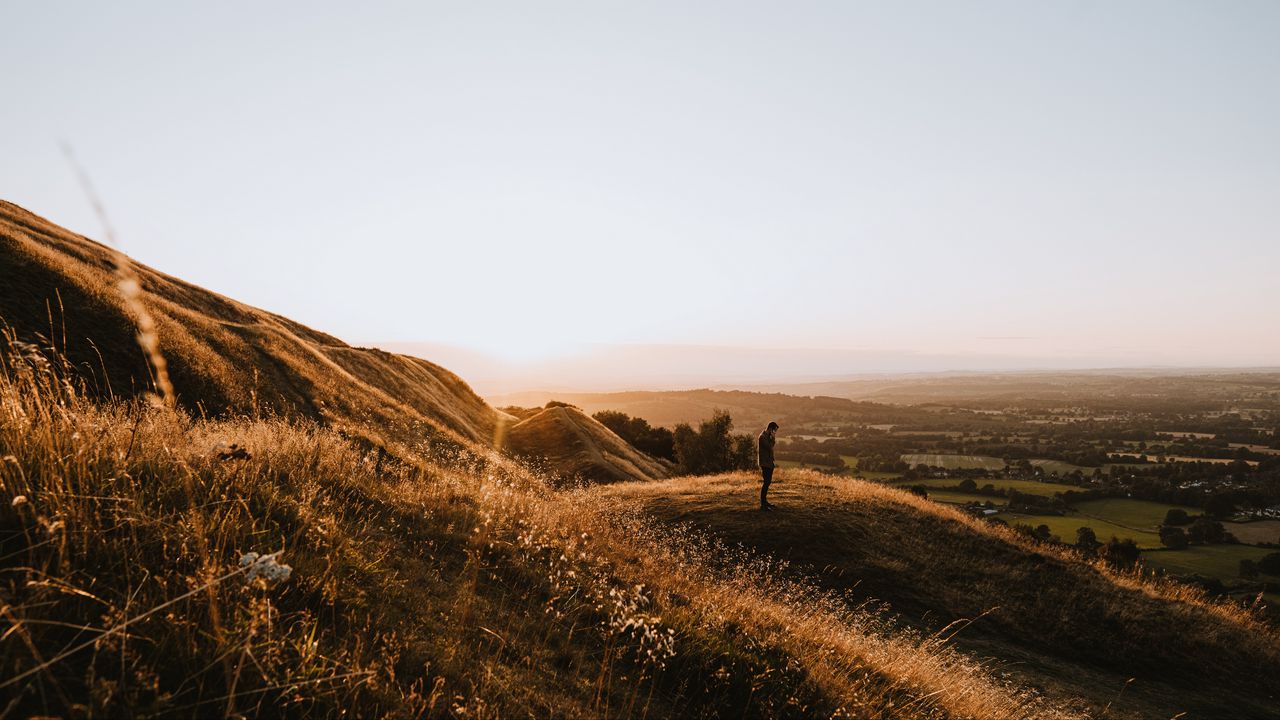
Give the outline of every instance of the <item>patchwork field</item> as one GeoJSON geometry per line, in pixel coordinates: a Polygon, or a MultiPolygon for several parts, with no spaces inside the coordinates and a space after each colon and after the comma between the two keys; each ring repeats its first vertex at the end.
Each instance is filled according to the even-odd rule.
{"type": "Polygon", "coordinates": [[[903,454],[900,459],[913,467],[923,464],[932,467],[939,467],[949,469],[974,469],[1001,470],[1006,466],[1003,459],[985,456],[942,454],[903,454]]]}
{"type": "Polygon", "coordinates": [[[1200,509],[1187,506],[1174,505],[1142,500],[1123,498],[1109,498],[1075,503],[1074,508],[1080,515],[1098,518],[1120,526],[1155,532],[1163,521],[1168,511],[1175,508],[1180,509],[1193,516],[1202,513],[1200,509]]]}
{"type": "Polygon", "coordinates": [[[1264,520],[1244,523],[1224,523],[1225,528],[1244,544],[1256,544],[1264,542],[1280,543],[1280,520],[1264,520]]]}
{"type": "Polygon", "coordinates": [[[1078,471],[1086,475],[1091,475],[1096,468],[1076,465],[1062,461],[1043,459],[1034,459],[1030,461],[1032,466],[1040,468],[1046,473],[1052,474],[1067,475],[1078,471]]]}
{"type": "Polygon", "coordinates": [[[1205,546],[1193,546],[1184,550],[1162,550],[1144,553],[1143,560],[1149,566],[1164,569],[1172,574],[1198,574],[1226,580],[1239,577],[1239,564],[1241,560],[1248,559],[1256,561],[1277,550],[1241,545],[1209,545],[1205,546]]]}
{"type": "MultiPolygon", "coordinates": [[[[922,464],[932,467],[939,467],[949,469],[974,469],[1001,470],[1007,465],[1003,459],[989,456],[972,455],[916,453],[902,455],[901,460],[913,467],[922,464]]],[[[1062,461],[1045,459],[1034,459],[1029,462],[1034,467],[1041,468],[1045,473],[1065,475],[1078,471],[1091,475],[1095,468],[1076,465],[1062,461]]]]}
{"type": "Polygon", "coordinates": [[[1112,536],[1122,539],[1131,538],[1142,549],[1152,549],[1161,547],[1158,534],[1152,531],[1140,531],[1098,518],[1091,518],[1073,512],[1062,516],[1013,513],[1002,513],[998,517],[1013,525],[1019,523],[1035,526],[1042,524],[1048,525],[1051,533],[1060,537],[1063,542],[1075,543],[1077,529],[1083,526],[1092,528],[1099,541],[1105,542],[1112,536]]]}
{"type": "MultiPolygon", "coordinates": [[[[1059,493],[1080,489],[1075,486],[1050,482],[1040,482],[1033,480],[1007,479],[982,479],[975,481],[980,488],[990,483],[998,490],[1015,490],[1019,492],[1047,496],[1052,496],[1059,493]]],[[[900,481],[899,484],[911,486],[920,485],[931,488],[954,488],[960,480],[952,478],[930,478],[913,481],[900,481]]]]}
{"type": "Polygon", "coordinates": [[[936,490],[929,491],[929,499],[938,502],[952,504],[966,504],[974,502],[981,503],[992,502],[994,506],[1001,507],[1007,505],[1007,500],[999,496],[988,496],[972,493],[942,489],[936,490]]]}
{"type": "MultiPolygon", "coordinates": [[[[1223,458],[1208,458],[1170,455],[1166,455],[1164,460],[1172,462],[1224,464],[1229,464],[1235,462],[1235,459],[1223,458]]],[[[1125,453],[1112,453],[1112,458],[1140,460],[1142,457],[1146,457],[1150,463],[1154,463],[1158,455],[1150,453],[1143,454],[1125,453]]],[[[1244,462],[1253,467],[1258,466],[1258,461],[1250,460],[1244,462]]]]}

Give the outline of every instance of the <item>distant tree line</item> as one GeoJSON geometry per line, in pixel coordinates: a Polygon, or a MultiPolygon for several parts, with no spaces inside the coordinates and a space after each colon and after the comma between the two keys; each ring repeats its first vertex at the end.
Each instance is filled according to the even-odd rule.
{"type": "Polygon", "coordinates": [[[784,451],[780,450],[776,452],[776,459],[798,462],[805,465],[810,465],[839,470],[846,469],[846,463],[840,455],[829,453],[784,451]]]}
{"type": "Polygon", "coordinates": [[[630,416],[622,412],[610,410],[604,410],[594,414],[593,417],[637,449],[654,457],[676,461],[675,440],[673,432],[665,427],[653,427],[644,418],[630,416]]]}
{"type": "Polygon", "coordinates": [[[748,435],[732,433],[733,422],[728,412],[716,409],[711,418],[700,423],[697,429],[686,423],[679,423],[673,430],[651,426],[646,420],[617,411],[607,410],[595,413],[593,417],[637,449],[652,456],[673,461],[681,474],[702,475],[755,468],[757,464],[755,439],[748,435]]]}

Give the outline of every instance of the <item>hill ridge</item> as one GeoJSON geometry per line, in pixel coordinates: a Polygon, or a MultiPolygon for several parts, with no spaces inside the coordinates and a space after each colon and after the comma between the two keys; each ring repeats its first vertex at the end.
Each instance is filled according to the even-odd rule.
{"type": "MultiPolygon", "coordinates": [[[[179,403],[193,411],[217,414],[273,412],[300,415],[368,436],[376,444],[416,442],[423,438],[490,449],[510,417],[487,404],[462,378],[429,360],[356,346],[272,312],[256,308],[128,259],[141,281],[148,312],[153,315],[179,403]]],[[[101,389],[127,396],[146,390],[151,372],[134,340],[133,320],[116,289],[116,250],[64,229],[12,203],[0,199],[0,264],[9,280],[0,289],[0,317],[26,339],[50,335],[50,320],[67,335],[46,338],[97,382],[101,389]]],[[[610,465],[594,475],[646,479],[656,467],[639,461],[610,465]]],[[[602,426],[591,431],[590,441],[611,445],[599,458],[628,454],[626,443],[602,426]]],[[[528,447],[525,454],[555,457],[555,448],[528,447]]]]}

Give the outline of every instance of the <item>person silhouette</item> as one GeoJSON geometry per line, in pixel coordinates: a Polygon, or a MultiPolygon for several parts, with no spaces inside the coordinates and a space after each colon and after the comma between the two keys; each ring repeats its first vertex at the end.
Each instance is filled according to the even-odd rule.
{"type": "Polygon", "coordinates": [[[775,467],[774,452],[774,446],[776,442],[776,435],[779,425],[771,421],[758,437],[758,461],[762,476],[762,483],[760,493],[760,511],[771,511],[774,507],[767,499],[767,493],[771,483],[775,467]]]}

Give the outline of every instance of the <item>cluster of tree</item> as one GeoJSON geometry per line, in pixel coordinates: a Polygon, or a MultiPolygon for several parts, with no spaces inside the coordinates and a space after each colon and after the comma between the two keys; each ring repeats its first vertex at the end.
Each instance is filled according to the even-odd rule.
{"type": "Polygon", "coordinates": [[[1222,523],[1205,516],[1199,516],[1193,520],[1185,530],[1181,527],[1173,525],[1162,525],[1159,529],[1159,535],[1162,545],[1175,550],[1187,548],[1191,543],[1202,544],[1215,544],[1236,542],[1235,537],[1226,531],[1222,523]]]}
{"type": "Polygon", "coordinates": [[[729,414],[722,410],[716,410],[710,419],[702,422],[697,430],[684,423],[678,424],[673,431],[674,455],[680,472],[692,475],[701,475],[755,468],[757,464],[755,440],[748,435],[732,434],[732,420],[729,414]]]}
{"type": "Polygon", "coordinates": [[[646,420],[617,411],[607,410],[595,413],[593,417],[637,449],[655,457],[667,459],[676,462],[678,472],[691,475],[704,475],[758,467],[755,440],[751,436],[732,433],[733,420],[727,411],[716,409],[711,418],[699,424],[697,430],[687,423],[679,423],[673,430],[652,426],[646,420]]]}
{"type": "Polygon", "coordinates": [[[775,454],[777,459],[799,462],[805,465],[811,465],[838,470],[846,469],[846,463],[840,455],[827,453],[809,452],[779,451],[775,454]]]}
{"type": "Polygon", "coordinates": [[[1252,579],[1263,573],[1277,577],[1280,577],[1280,552],[1275,552],[1264,556],[1257,561],[1246,559],[1240,561],[1240,575],[1245,578],[1252,579]]]}
{"type": "MultiPolygon", "coordinates": [[[[1140,550],[1134,541],[1128,538],[1121,540],[1113,536],[1105,544],[1099,541],[1094,530],[1086,525],[1077,529],[1074,546],[1088,556],[1098,556],[1115,567],[1129,568],[1135,565],[1140,557],[1140,550]]],[[[1061,545],[1065,544],[1059,536],[1053,535],[1048,525],[1043,524],[1033,527],[1027,524],[1014,524],[1013,529],[1040,542],[1061,545]]]]}
{"type": "Polygon", "coordinates": [[[1061,514],[1066,510],[1065,503],[1059,498],[1019,492],[1010,488],[1006,494],[1008,501],[1008,506],[1010,510],[1026,512],[1036,514],[1061,514]]]}
{"type": "Polygon", "coordinates": [[[635,448],[654,457],[677,461],[675,449],[675,437],[673,432],[663,427],[653,427],[644,418],[632,417],[620,411],[605,410],[595,413],[592,417],[608,428],[635,448]]]}

